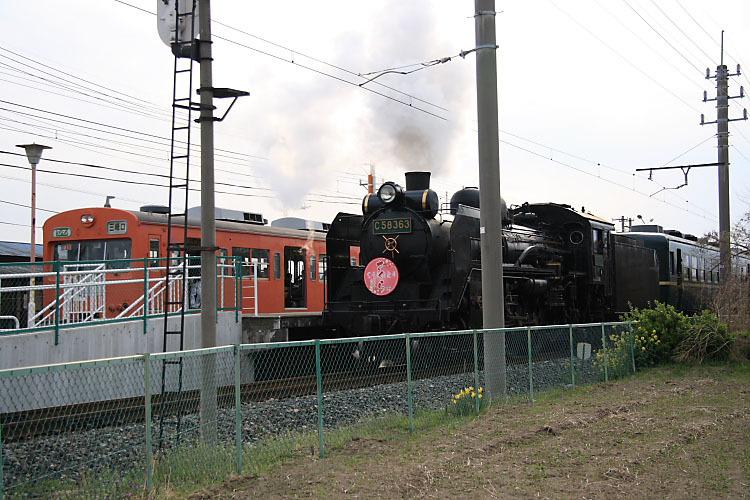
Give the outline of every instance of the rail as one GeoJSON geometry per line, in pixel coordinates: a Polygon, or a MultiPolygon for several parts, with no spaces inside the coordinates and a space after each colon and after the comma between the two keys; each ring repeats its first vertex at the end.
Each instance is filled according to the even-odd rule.
{"type": "MultiPolygon", "coordinates": [[[[156,317],[164,314],[166,258],[147,258],[76,262],[53,262],[0,264],[0,327],[0,335],[52,329],[121,320],[156,317]],[[28,317],[28,304],[33,291],[36,314],[28,317]]],[[[245,308],[244,313],[257,313],[257,279],[244,279],[239,271],[239,261],[236,257],[218,256],[216,276],[217,284],[217,308],[221,311],[234,310],[238,314],[243,311],[241,298],[242,292],[256,298],[255,304],[245,308]]],[[[185,282],[180,278],[169,280],[173,296],[184,297],[181,305],[170,305],[168,314],[177,314],[183,309],[190,313],[200,311],[200,258],[188,257],[188,273],[185,282]]],[[[172,258],[172,268],[180,259],[172,258]]]]}

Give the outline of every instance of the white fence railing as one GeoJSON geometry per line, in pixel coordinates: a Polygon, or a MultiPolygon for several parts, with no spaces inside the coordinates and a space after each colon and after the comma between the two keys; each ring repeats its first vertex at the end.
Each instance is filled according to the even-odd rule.
{"type": "MultiPolygon", "coordinates": [[[[166,285],[166,266],[166,259],[136,259],[126,260],[77,263],[36,263],[33,272],[3,272],[10,267],[0,267],[0,326],[5,333],[14,330],[20,330],[66,326],[111,320],[119,320],[164,314],[166,285]],[[30,319],[26,314],[29,298],[33,291],[39,310],[30,319]]],[[[223,310],[242,310],[238,295],[242,293],[255,299],[250,303],[245,299],[245,313],[257,313],[257,279],[241,279],[233,257],[222,257],[217,266],[217,307],[223,310]]],[[[169,304],[167,312],[196,311],[201,308],[200,283],[200,259],[190,257],[186,271],[187,277],[183,283],[182,274],[169,278],[170,301],[179,300],[179,304],[169,304]]],[[[32,269],[31,264],[14,263],[12,271],[32,269]]],[[[172,263],[169,269],[174,270],[176,266],[172,263]]]]}

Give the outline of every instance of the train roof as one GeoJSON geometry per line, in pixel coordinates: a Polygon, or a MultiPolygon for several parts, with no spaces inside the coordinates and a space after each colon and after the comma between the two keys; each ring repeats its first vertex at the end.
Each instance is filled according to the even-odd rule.
{"type": "MultiPolygon", "coordinates": [[[[325,240],[325,233],[313,230],[303,230],[269,226],[251,222],[243,222],[223,220],[216,220],[216,229],[219,230],[258,234],[305,238],[310,238],[318,240],[325,240]]],[[[45,228],[56,223],[62,217],[67,217],[74,214],[75,218],[80,214],[90,213],[95,214],[109,214],[110,220],[129,214],[141,223],[160,224],[167,224],[167,214],[105,207],[91,207],[70,210],[50,217],[44,224],[45,228]]],[[[188,227],[200,228],[201,223],[199,218],[187,217],[188,227]]],[[[183,224],[184,217],[177,217],[173,220],[179,225],[183,224]]]]}
{"type": "Polygon", "coordinates": [[[629,231],[631,232],[617,233],[629,237],[636,237],[640,239],[649,239],[656,240],[661,239],[673,241],[693,246],[718,250],[718,247],[711,245],[698,243],[697,238],[693,239],[684,237],[682,234],[676,231],[665,232],[649,231],[629,231]]]}
{"type": "Polygon", "coordinates": [[[573,218],[581,218],[590,222],[594,222],[614,228],[614,224],[607,220],[593,214],[583,211],[577,211],[569,205],[549,202],[547,203],[526,203],[512,210],[517,212],[521,212],[524,210],[533,210],[531,211],[548,210],[555,211],[573,218]]]}

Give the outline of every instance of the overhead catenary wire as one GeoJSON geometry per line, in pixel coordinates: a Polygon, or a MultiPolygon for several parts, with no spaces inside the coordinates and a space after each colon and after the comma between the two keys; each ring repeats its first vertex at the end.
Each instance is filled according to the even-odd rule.
{"type": "MultiPolygon", "coordinates": [[[[122,3],[126,3],[124,2],[119,2],[122,3]]],[[[144,10],[144,12],[148,12],[146,11],[144,10]]],[[[618,169],[613,169],[616,170],[618,169]]],[[[141,10],[143,10],[142,8],[141,10]]]]}

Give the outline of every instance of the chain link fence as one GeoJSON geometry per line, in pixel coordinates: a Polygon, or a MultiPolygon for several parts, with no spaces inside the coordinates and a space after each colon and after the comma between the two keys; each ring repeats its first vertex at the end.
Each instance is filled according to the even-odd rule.
{"type": "Polygon", "coordinates": [[[535,393],[552,389],[568,389],[584,384],[615,379],[636,371],[631,323],[606,323],[600,324],[412,334],[233,346],[0,371],[0,490],[2,498],[72,497],[121,498],[156,490],[188,491],[221,481],[233,474],[257,474],[289,458],[325,454],[360,439],[380,439],[422,430],[447,420],[474,416],[492,402],[518,399],[533,403],[535,393]]]}

